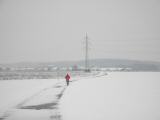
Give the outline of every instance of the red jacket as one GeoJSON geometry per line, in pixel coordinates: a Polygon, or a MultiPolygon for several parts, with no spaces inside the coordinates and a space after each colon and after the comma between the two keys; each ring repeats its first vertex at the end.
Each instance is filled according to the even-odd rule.
{"type": "Polygon", "coordinates": [[[68,73],[65,77],[66,80],[69,81],[70,77],[68,73]]]}

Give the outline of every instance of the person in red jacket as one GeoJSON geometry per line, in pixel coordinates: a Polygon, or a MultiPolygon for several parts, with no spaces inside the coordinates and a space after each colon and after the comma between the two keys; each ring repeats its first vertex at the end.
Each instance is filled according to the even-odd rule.
{"type": "Polygon", "coordinates": [[[69,83],[70,76],[67,72],[67,75],[65,77],[67,85],[68,87],[69,83]]]}

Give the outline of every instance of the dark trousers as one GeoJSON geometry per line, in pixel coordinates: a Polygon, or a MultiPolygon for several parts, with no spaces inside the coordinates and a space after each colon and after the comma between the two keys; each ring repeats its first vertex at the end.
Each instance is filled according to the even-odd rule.
{"type": "Polygon", "coordinates": [[[66,80],[67,86],[69,85],[69,80],[66,80]]]}

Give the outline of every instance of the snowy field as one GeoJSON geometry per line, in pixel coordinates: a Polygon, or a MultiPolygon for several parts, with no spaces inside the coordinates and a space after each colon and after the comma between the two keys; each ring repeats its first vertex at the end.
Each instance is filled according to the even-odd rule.
{"type": "MultiPolygon", "coordinates": [[[[28,120],[35,118],[33,119],[43,120],[49,118],[54,118],[58,116],[56,112],[55,116],[55,110],[54,105],[57,106],[59,100],[62,95],[62,94],[66,87],[65,80],[61,78],[56,78],[58,79],[40,79],[12,80],[1,80],[0,83],[0,120],[6,119],[11,120],[19,120],[23,119],[28,120]]],[[[78,75],[80,76],[75,76],[73,73],[72,76],[71,81],[75,81],[81,79],[86,78],[91,75],[92,76],[98,73],[93,73],[85,74],[87,73],[83,74],[78,75]]],[[[56,110],[57,113],[59,111],[57,110],[56,110]]]]}
{"type": "Polygon", "coordinates": [[[109,75],[90,79],[84,79],[75,83],[68,87],[63,96],[61,100],[61,108],[62,116],[63,120],[160,120],[160,72],[114,72],[107,74],[109,75]]]}
{"type": "Polygon", "coordinates": [[[39,79],[35,80],[8,80],[0,81],[0,115],[2,116],[6,110],[10,111],[10,108],[15,106],[16,105],[33,96],[36,94],[37,94],[42,90],[46,88],[50,87],[57,83],[58,80],[54,79],[39,79]]]}
{"type": "Polygon", "coordinates": [[[69,86],[67,87],[65,83],[64,79],[48,79],[26,80],[12,80],[0,81],[0,120],[64,120],[126,120],[160,120],[160,72],[110,72],[110,73],[88,74],[88,76],[79,77],[77,76],[72,78],[69,86]]]}

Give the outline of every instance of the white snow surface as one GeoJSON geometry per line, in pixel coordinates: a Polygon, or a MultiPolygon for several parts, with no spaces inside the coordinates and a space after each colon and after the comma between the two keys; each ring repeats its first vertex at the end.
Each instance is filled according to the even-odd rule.
{"type": "Polygon", "coordinates": [[[48,88],[56,84],[59,81],[56,79],[37,79],[35,80],[8,80],[0,81],[0,116],[2,116],[6,111],[10,111],[11,108],[16,106],[17,105],[22,102],[26,102],[24,101],[27,100],[31,98],[40,92],[44,89],[48,88]]]}
{"type": "Polygon", "coordinates": [[[67,88],[62,97],[60,103],[60,108],[62,116],[62,120],[160,120],[160,72],[112,72],[107,74],[109,75],[98,77],[88,78],[74,82],[67,88]]]}
{"type": "MultiPolygon", "coordinates": [[[[54,119],[59,120],[61,119],[61,115],[58,106],[61,97],[66,88],[66,84],[65,79],[60,79],[56,78],[58,79],[45,79],[25,80],[8,80],[0,81],[0,120],[46,120],[50,120],[54,119]]],[[[83,76],[71,77],[71,82],[73,82],[81,79],[86,78],[91,75],[92,76],[96,74],[94,73],[90,73],[92,74],[85,74],[85,76],[83,76]]]]}
{"type": "Polygon", "coordinates": [[[160,120],[160,72],[111,72],[106,74],[105,72],[102,72],[97,75],[95,74],[89,74],[92,76],[84,77],[78,77],[72,78],[69,86],[66,86],[64,79],[53,79],[27,80],[12,80],[0,81],[0,120],[64,120],[126,120],[160,120]],[[58,96],[62,94],[62,98],[58,96]]]}

